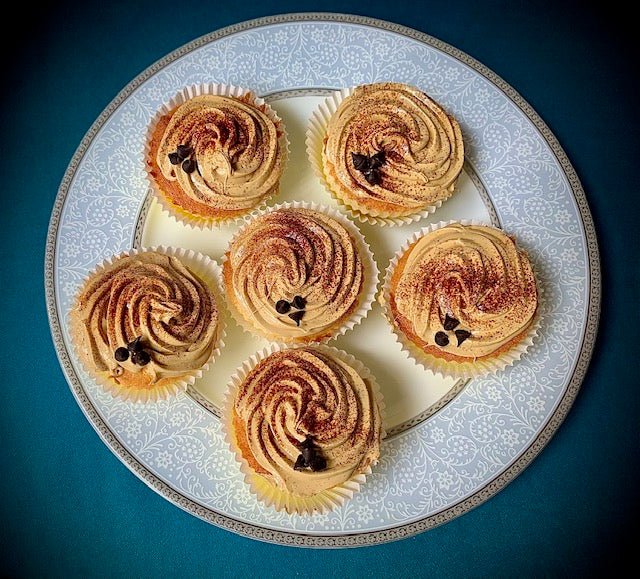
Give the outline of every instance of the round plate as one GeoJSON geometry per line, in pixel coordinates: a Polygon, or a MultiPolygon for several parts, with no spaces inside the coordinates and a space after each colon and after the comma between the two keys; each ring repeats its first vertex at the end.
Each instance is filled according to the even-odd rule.
{"type": "Polygon", "coordinates": [[[539,453],[563,420],[576,395],[590,359],[597,328],[600,294],[599,256],[592,221],[579,180],[554,136],[531,108],[509,85],[471,57],[429,36],[394,24],[355,16],[328,14],[302,14],[271,17],[239,24],[198,39],[162,59],[133,80],[100,115],[80,145],[62,181],[52,214],[46,251],[45,282],[51,331],[62,367],[77,402],[105,443],[143,481],[174,504],[212,523],[253,538],[286,544],[329,547],[366,545],[406,537],[452,519],[489,498],[515,477],[539,453]],[[399,350],[376,305],[364,322],[334,343],[362,360],[375,374],[386,398],[388,439],[383,443],[381,460],[359,494],[329,515],[290,516],[260,504],[249,492],[221,431],[219,408],[228,378],[241,361],[266,343],[231,326],[223,356],[187,393],[171,400],[145,405],[123,402],[102,391],[81,368],[70,345],[67,318],[76,289],[96,263],[129,247],[162,244],[193,248],[219,258],[235,226],[205,232],[189,229],[170,218],[149,196],[142,156],[146,127],[159,106],[188,84],[215,81],[247,87],[265,97],[284,119],[291,139],[291,156],[276,203],[297,199],[336,205],[314,177],[305,156],[304,135],[308,115],[331,90],[384,79],[414,84],[434,97],[459,119],[465,138],[467,158],[457,194],[428,220],[394,229],[359,225],[373,249],[381,272],[405,239],[429,222],[463,218],[479,219],[499,225],[517,238],[533,260],[545,296],[540,337],[522,361],[495,376],[464,382],[440,378],[418,367],[399,350]]]}

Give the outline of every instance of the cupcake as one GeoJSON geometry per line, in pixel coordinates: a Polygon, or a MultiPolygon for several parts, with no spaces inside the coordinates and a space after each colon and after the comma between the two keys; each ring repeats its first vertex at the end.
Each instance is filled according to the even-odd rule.
{"type": "Polygon", "coordinates": [[[160,249],[133,251],[105,263],[89,276],[79,291],[71,316],[71,334],[76,351],[86,370],[112,393],[131,400],[156,400],[183,389],[198,377],[220,348],[223,332],[216,295],[217,264],[204,256],[185,250],[160,249]]]}
{"type": "Polygon", "coordinates": [[[367,370],[351,356],[334,348],[305,346],[277,351],[270,354],[266,351],[251,360],[233,377],[226,400],[226,424],[227,440],[238,459],[251,491],[267,504],[290,513],[324,512],[342,503],[356,491],[380,456],[380,441],[384,434],[379,403],[381,399],[377,385],[367,370]]]}
{"type": "Polygon", "coordinates": [[[382,299],[387,308],[387,316],[404,346],[422,364],[445,375],[469,377],[500,369],[518,359],[530,344],[537,326],[539,295],[532,267],[526,253],[517,247],[515,240],[499,229],[484,225],[453,223],[423,231],[391,262],[382,299]]]}
{"type": "MultiPolygon", "coordinates": [[[[414,87],[398,83],[379,83],[359,86],[336,97],[338,107],[334,111],[329,98],[327,103],[332,113],[325,123],[321,154],[322,173],[328,187],[335,197],[360,215],[382,218],[400,218],[433,211],[446,199],[453,194],[456,181],[463,167],[464,149],[460,128],[456,120],[431,98],[414,87]]],[[[312,162],[315,154],[312,137],[308,142],[312,162]]]]}
{"type": "Polygon", "coordinates": [[[223,274],[227,299],[232,313],[237,321],[246,329],[272,340],[290,343],[307,343],[325,341],[352,327],[366,315],[374,299],[377,283],[377,269],[371,253],[362,236],[355,226],[336,211],[305,203],[286,204],[260,214],[248,223],[231,241],[223,260],[223,274]]]}
{"type": "Polygon", "coordinates": [[[249,92],[223,85],[204,85],[184,90],[158,113],[151,125],[148,137],[146,158],[147,172],[157,197],[164,207],[178,219],[197,226],[208,226],[245,215],[278,191],[286,154],[287,144],[281,121],[269,106],[249,92]]]}

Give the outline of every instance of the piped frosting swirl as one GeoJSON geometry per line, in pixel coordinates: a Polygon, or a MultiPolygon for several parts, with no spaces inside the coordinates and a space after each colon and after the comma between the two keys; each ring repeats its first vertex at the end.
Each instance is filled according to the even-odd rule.
{"type": "Polygon", "coordinates": [[[365,273],[362,258],[352,236],[339,221],[319,211],[303,208],[280,208],[257,217],[231,242],[224,265],[225,284],[235,307],[250,325],[268,337],[307,341],[332,331],[357,308],[365,273]],[[276,306],[279,300],[291,301],[296,296],[303,298],[305,303],[304,313],[298,324],[288,313],[278,313],[276,306]]]}
{"type": "Polygon", "coordinates": [[[73,315],[79,332],[80,352],[90,368],[98,372],[105,372],[118,384],[134,383],[141,387],[153,387],[159,380],[183,375],[187,372],[201,368],[210,358],[218,337],[218,311],[214,294],[210,288],[175,257],[149,251],[132,256],[120,257],[110,266],[94,275],[80,292],[73,315]],[[143,348],[150,356],[150,362],[143,366],[136,365],[131,358],[120,362],[115,360],[114,353],[119,347],[125,347],[139,337],[143,348]]]}
{"type": "Polygon", "coordinates": [[[538,304],[537,286],[529,259],[524,251],[518,249],[513,239],[500,230],[492,227],[475,225],[452,224],[427,233],[411,246],[401,258],[393,274],[391,286],[391,306],[394,317],[399,326],[417,339],[423,347],[434,348],[456,357],[472,359],[490,355],[511,342],[528,329],[534,320],[538,304]]]}
{"type": "Polygon", "coordinates": [[[263,110],[252,103],[250,96],[238,98],[220,95],[203,94],[189,99],[172,112],[164,128],[156,153],[155,161],[164,179],[171,183],[177,183],[184,199],[171,197],[175,203],[203,215],[215,215],[220,212],[242,212],[252,208],[276,189],[283,170],[283,152],[279,138],[279,129],[274,122],[263,110]],[[180,164],[172,164],[170,155],[176,152],[180,145],[192,151],[190,160],[195,162],[195,170],[185,171],[180,164]]]}
{"type": "Polygon", "coordinates": [[[365,213],[382,216],[407,215],[451,196],[464,162],[464,147],[458,123],[439,104],[422,92],[408,85],[397,83],[377,83],[358,87],[342,101],[329,121],[323,155],[325,174],[333,190],[340,194],[344,201],[365,213]],[[382,151],[386,160],[377,171],[379,178],[373,181],[358,167],[354,155],[372,156],[382,151]]]}
{"type": "Polygon", "coordinates": [[[306,347],[279,351],[262,360],[246,377],[236,393],[234,403],[236,435],[242,437],[238,445],[250,453],[249,460],[257,470],[281,488],[302,496],[310,496],[343,483],[378,460],[380,451],[381,419],[377,401],[370,385],[347,363],[316,348],[306,347]],[[326,468],[320,471],[294,470],[301,445],[307,438],[311,438],[317,450],[326,461],[326,468]]]}

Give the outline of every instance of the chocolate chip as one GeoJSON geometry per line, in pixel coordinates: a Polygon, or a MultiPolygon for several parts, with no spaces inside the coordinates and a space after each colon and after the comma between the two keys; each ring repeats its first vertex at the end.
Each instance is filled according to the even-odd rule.
{"type": "Polygon", "coordinates": [[[306,467],[303,455],[301,453],[297,458],[297,459],[294,465],[294,470],[302,470],[306,467]]]}
{"type": "Polygon", "coordinates": [[[115,360],[119,362],[123,362],[127,360],[129,357],[129,350],[125,347],[120,347],[115,350],[114,355],[115,360]]]}
{"type": "Polygon", "coordinates": [[[301,453],[303,457],[305,462],[305,466],[309,466],[316,456],[316,451],[312,448],[303,448],[301,453]]]}
{"type": "Polygon", "coordinates": [[[471,332],[465,330],[459,329],[461,330],[456,330],[455,333],[457,340],[457,345],[459,346],[467,339],[471,336],[471,332]]]}
{"type": "Polygon", "coordinates": [[[370,160],[368,156],[361,154],[356,153],[352,153],[352,161],[355,169],[362,172],[368,171],[371,167],[370,166],[370,160]]]}
{"type": "Polygon", "coordinates": [[[310,466],[311,470],[315,472],[324,470],[327,466],[327,461],[323,456],[316,455],[312,460],[309,466],[310,466]]]}
{"type": "Polygon", "coordinates": [[[313,440],[311,436],[307,436],[306,439],[299,444],[299,448],[303,449],[306,448],[312,448],[313,446],[313,440]]]}
{"type": "Polygon", "coordinates": [[[302,311],[297,311],[289,314],[289,317],[296,322],[297,326],[300,326],[300,323],[305,313],[302,309],[302,311]]]}
{"type": "Polygon", "coordinates": [[[304,309],[306,305],[306,299],[301,296],[297,295],[293,298],[292,303],[293,307],[297,309],[304,309]]]}
{"type": "Polygon", "coordinates": [[[192,148],[186,145],[178,145],[176,153],[180,160],[184,160],[188,158],[192,153],[193,152],[192,148]]]}
{"type": "Polygon", "coordinates": [[[443,347],[447,346],[449,343],[449,339],[446,333],[442,331],[440,331],[435,334],[435,341],[438,346],[443,347]]]}
{"type": "Polygon", "coordinates": [[[148,364],[151,360],[149,353],[144,350],[139,350],[141,351],[136,351],[132,353],[131,359],[133,363],[140,366],[144,366],[148,364]]]}
{"type": "Polygon", "coordinates": [[[177,165],[180,163],[181,159],[176,151],[168,154],[168,156],[169,160],[172,165],[177,165]]]}
{"type": "Polygon", "coordinates": [[[384,151],[381,151],[371,156],[369,165],[372,169],[376,169],[380,167],[384,164],[386,160],[386,156],[384,151]]]}
{"type": "Polygon", "coordinates": [[[279,300],[278,302],[277,300],[275,307],[276,311],[280,314],[286,314],[290,309],[290,305],[288,301],[284,300],[279,300]]]}
{"type": "Polygon", "coordinates": [[[454,329],[458,326],[460,322],[456,319],[446,314],[443,326],[445,330],[450,331],[454,329]]]}
{"type": "Polygon", "coordinates": [[[141,342],[142,338],[143,337],[139,336],[132,341],[127,344],[127,348],[130,352],[134,352],[142,350],[142,346],[141,342]]]}
{"type": "Polygon", "coordinates": [[[369,184],[373,185],[377,185],[381,183],[382,178],[379,172],[379,168],[386,162],[386,155],[384,151],[380,151],[369,157],[366,155],[356,153],[352,153],[352,160],[355,169],[361,172],[369,184]]]}
{"type": "Polygon", "coordinates": [[[194,172],[197,166],[196,161],[192,159],[187,159],[182,162],[182,168],[185,173],[189,174],[194,172]]]}
{"type": "Polygon", "coordinates": [[[365,178],[369,184],[374,185],[378,185],[381,181],[381,177],[378,171],[374,169],[371,170],[371,171],[364,173],[365,178]]]}

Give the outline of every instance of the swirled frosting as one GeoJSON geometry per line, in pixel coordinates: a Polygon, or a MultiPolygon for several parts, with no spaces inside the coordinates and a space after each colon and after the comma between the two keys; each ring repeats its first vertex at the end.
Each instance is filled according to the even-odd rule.
{"type": "Polygon", "coordinates": [[[518,249],[513,239],[497,228],[484,226],[452,224],[428,233],[411,246],[400,260],[392,278],[391,304],[397,321],[427,347],[434,347],[454,356],[465,358],[478,358],[492,354],[526,331],[532,323],[537,309],[538,299],[536,283],[530,262],[524,251],[518,249]],[[435,335],[443,331],[449,341],[447,345],[438,345],[435,335]],[[470,332],[459,346],[457,332],[470,332]],[[452,322],[455,328],[447,329],[445,323],[447,316],[458,323],[452,322]]]}
{"type": "Polygon", "coordinates": [[[274,337],[306,340],[330,332],[357,308],[364,275],[364,267],[355,242],[345,227],[337,220],[321,212],[308,209],[282,208],[260,216],[252,221],[230,245],[224,266],[227,288],[236,307],[246,320],[264,334],[274,337]],[[280,299],[290,301],[296,296],[301,296],[306,302],[304,314],[299,324],[286,313],[279,314],[275,306],[280,299]]]}
{"type": "Polygon", "coordinates": [[[339,359],[312,347],[305,347],[276,352],[260,362],[248,375],[236,393],[234,410],[242,439],[240,446],[250,453],[251,462],[257,463],[258,470],[280,487],[298,495],[309,496],[343,483],[378,460],[380,451],[381,419],[377,402],[369,384],[351,366],[339,359]],[[300,445],[307,437],[311,437],[328,464],[322,471],[294,470],[294,465],[300,453],[300,445]]]}
{"type": "Polygon", "coordinates": [[[119,384],[133,383],[150,387],[163,378],[175,377],[200,368],[208,361],[215,346],[218,333],[218,310],[212,290],[176,258],[153,252],[146,252],[117,259],[112,266],[94,275],[87,283],[79,295],[74,315],[79,328],[79,341],[81,353],[91,368],[98,372],[105,372],[119,384]],[[131,357],[122,362],[116,361],[114,353],[117,348],[125,346],[141,336],[141,344],[150,356],[150,362],[144,366],[134,364],[131,357]]]}
{"type": "Polygon", "coordinates": [[[167,182],[176,182],[185,199],[173,198],[180,206],[190,205],[205,215],[217,212],[238,212],[252,208],[277,187],[283,168],[283,153],[279,141],[279,131],[275,124],[265,112],[251,103],[248,99],[206,94],[191,98],[172,112],[162,134],[156,153],[156,163],[167,182]],[[191,172],[184,171],[180,163],[172,165],[169,155],[177,151],[179,145],[189,147],[192,152],[191,159],[195,161],[197,167],[191,172]]]}
{"type": "Polygon", "coordinates": [[[414,212],[450,196],[464,161],[464,147],[458,122],[443,110],[439,104],[420,91],[407,85],[396,83],[379,83],[357,87],[354,92],[343,100],[329,121],[323,155],[326,176],[332,188],[346,196],[346,202],[365,212],[402,215],[414,212]],[[379,184],[372,184],[354,164],[353,154],[370,156],[384,151],[385,161],[379,169],[379,184]]]}

